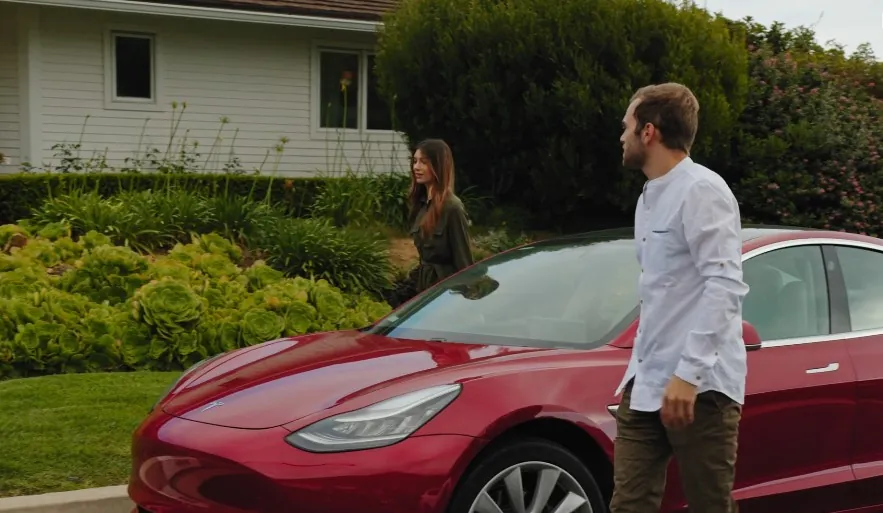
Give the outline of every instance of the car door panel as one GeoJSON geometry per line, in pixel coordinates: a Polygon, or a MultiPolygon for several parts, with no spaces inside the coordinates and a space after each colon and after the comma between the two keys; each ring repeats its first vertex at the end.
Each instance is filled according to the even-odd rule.
{"type": "Polygon", "coordinates": [[[883,512],[883,251],[868,245],[844,242],[840,244],[833,244],[825,248],[831,282],[843,292],[834,297],[840,301],[835,306],[845,312],[849,328],[844,335],[856,374],[856,395],[857,407],[852,449],[853,469],[856,480],[852,493],[865,511],[883,512]]]}
{"type": "Polygon", "coordinates": [[[741,425],[736,481],[734,491],[741,513],[830,513],[854,509],[862,505],[851,493],[855,484],[851,458],[852,438],[856,414],[855,370],[846,342],[833,333],[826,270],[821,248],[816,245],[799,245],[748,256],[743,267],[746,281],[751,289],[744,303],[744,319],[756,328],[763,342],[760,349],[749,351],[745,403],[741,425]]]}
{"type": "Polygon", "coordinates": [[[883,335],[866,336],[849,340],[849,348],[856,369],[857,385],[857,421],[855,429],[854,461],[856,478],[860,481],[873,481],[863,485],[875,489],[877,502],[883,507],[883,335]]]}
{"type": "Polygon", "coordinates": [[[844,343],[834,340],[787,346],[767,346],[749,353],[746,399],[740,431],[740,442],[734,495],[739,503],[741,513],[787,513],[832,512],[852,508],[857,505],[847,496],[854,481],[849,451],[855,413],[854,390],[854,370],[844,343]],[[809,372],[818,369],[826,369],[820,372],[809,372]]]}

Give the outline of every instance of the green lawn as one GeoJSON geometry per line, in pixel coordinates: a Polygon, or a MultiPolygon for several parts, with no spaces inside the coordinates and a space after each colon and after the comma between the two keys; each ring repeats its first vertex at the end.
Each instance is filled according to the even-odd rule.
{"type": "Polygon", "coordinates": [[[95,487],[127,484],[130,467],[130,436],[158,398],[179,373],[130,373],[65,375],[0,381],[0,497],[35,494],[95,487]]]}

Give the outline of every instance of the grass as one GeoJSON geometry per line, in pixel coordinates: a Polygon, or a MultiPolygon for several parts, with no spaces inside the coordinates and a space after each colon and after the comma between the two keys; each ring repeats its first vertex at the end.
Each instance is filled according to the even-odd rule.
{"type": "Polygon", "coordinates": [[[75,374],[0,381],[0,497],[36,494],[126,484],[129,476],[131,435],[158,397],[179,374],[174,372],[138,373],[75,374]]]}

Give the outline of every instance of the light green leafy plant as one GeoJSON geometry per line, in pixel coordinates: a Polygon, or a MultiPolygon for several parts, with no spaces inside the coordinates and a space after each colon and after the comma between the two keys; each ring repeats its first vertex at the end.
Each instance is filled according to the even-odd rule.
{"type": "Polygon", "coordinates": [[[110,245],[111,238],[93,231],[73,239],[65,234],[53,241],[36,236],[23,247],[11,248],[0,257],[0,378],[75,372],[146,370],[181,370],[208,356],[286,336],[365,326],[387,314],[391,307],[368,296],[344,292],[323,279],[299,277],[289,278],[261,261],[245,266],[239,248],[220,235],[195,236],[191,244],[178,244],[166,255],[140,255],[128,247],[110,245]]]}

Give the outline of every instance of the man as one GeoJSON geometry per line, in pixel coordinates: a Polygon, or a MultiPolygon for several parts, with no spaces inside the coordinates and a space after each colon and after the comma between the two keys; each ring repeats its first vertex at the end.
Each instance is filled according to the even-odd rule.
{"type": "Polygon", "coordinates": [[[742,301],[749,289],[742,279],[740,214],[737,202],[723,178],[688,157],[698,127],[698,102],[691,91],[681,84],[668,83],[643,87],[634,94],[623,120],[622,146],[624,167],[641,169],[648,179],[638,200],[635,216],[636,250],[642,269],[639,285],[641,303],[640,322],[630,363],[616,394],[622,396],[618,410],[614,460],[615,474],[610,513],[654,513],[659,512],[669,460],[675,456],[690,513],[730,513],[737,510],[731,494],[734,480],[738,432],[746,380],[746,353],[742,339],[742,301]]]}

